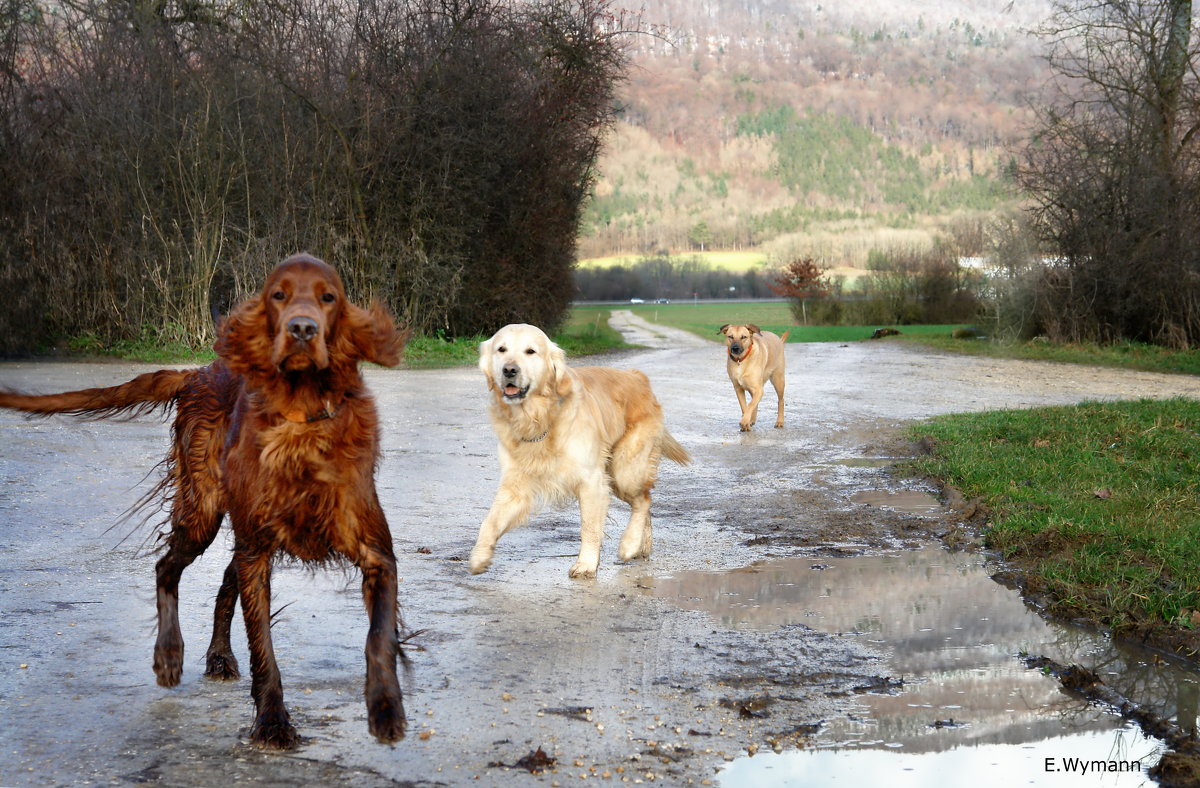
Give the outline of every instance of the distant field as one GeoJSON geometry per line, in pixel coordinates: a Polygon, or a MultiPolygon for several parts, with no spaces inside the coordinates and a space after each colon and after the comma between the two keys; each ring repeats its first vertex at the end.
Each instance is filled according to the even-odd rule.
{"type": "MultiPolygon", "coordinates": [[[[786,302],[767,302],[745,303],[731,302],[727,304],[716,303],[696,304],[683,303],[663,305],[646,304],[628,306],[630,310],[648,321],[685,330],[707,339],[717,340],[720,326],[731,323],[752,323],[778,334],[790,329],[789,342],[845,342],[867,339],[878,326],[795,326],[786,302]]],[[[948,338],[955,325],[930,325],[926,326],[906,326],[901,329],[904,335],[944,335],[948,338]]],[[[605,320],[613,306],[579,306],[572,309],[572,322],[584,323],[595,318],[594,313],[603,313],[605,320]]]]}
{"type": "MultiPolygon", "coordinates": [[[[672,261],[680,261],[695,258],[710,265],[714,268],[733,271],[740,271],[763,268],[767,263],[767,256],[764,252],[746,251],[711,251],[709,252],[691,252],[672,255],[672,261]]],[[[646,258],[645,255],[628,254],[578,260],[579,267],[592,268],[601,268],[619,265],[630,266],[646,258]]]]}
{"type": "MultiPolygon", "coordinates": [[[[712,252],[678,254],[671,257],[672,261],[677,263],[689,259],[696,258],[716,269],[734,272],[751,271],[761,271],[772,265],[765,252],[745,251],[710,251],[712,252]]],[[[620,265],[628,268],[645,259],[645,255],[616,255],[578,260],[578,266],[584,268],[606,268],[620,265]]],[[[826,277],[843,277],[845,287],[853,287],[856,280],[868,272],[861,269],[842,266],[825,270],[826,277]]]]}

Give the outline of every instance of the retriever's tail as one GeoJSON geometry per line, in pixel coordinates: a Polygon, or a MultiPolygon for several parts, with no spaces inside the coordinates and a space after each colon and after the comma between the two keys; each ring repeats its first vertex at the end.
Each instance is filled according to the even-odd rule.
{"type": "Polygon", "coordinates": [[[91,419],[100,419],[118,416],[132,417],[148,413],[168,406],[175,401],[190,379],[197,373],[193,370],[160,370],[155,372],[143,374],[126,383],[110,387],[94,388],[49,395],[31,395],[0,389],[0,407],[41,415],[62,414],[91,419]]]}
{"type": "Polygon", "coordinates": [[[672,436],[664,430],[662,434],[661,446],[663,455],[669,459],[681,465],[685,465],[690,463],[692,459],[690,455],[684,447],[672,436]]]}
{"type": "Polygon", "coordinates": [[[780,337],[781,341],[786,342],[790,333],[790,329],[787,329],[780,337]]]}

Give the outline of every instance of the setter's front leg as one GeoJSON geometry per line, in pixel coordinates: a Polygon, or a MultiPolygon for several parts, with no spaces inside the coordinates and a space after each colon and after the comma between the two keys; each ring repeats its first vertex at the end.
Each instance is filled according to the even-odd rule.
{"type": "Polygon", "coordinates": [[[400,652],[398,637],[399,617],[397,611],[397,570],[389,538],[388,542],[375,547],[367,548],[357,562],[363,577],[362,586],[363,598],[369,617],[369,629],[365,648],[366,666],[365,697],[367,708],[369,730],[381,742],[394,742],[405,736],[406,722],[396,667],[400,652]]]}
{"type": "Polygon", "coordinates": [[[250,552],[238,547],[235,552],[239,590],[251,659],[252,693],[256,708],[256,718],[250,734],[252,743],[275,749],[293,749],[299,744],[299,735],[290,722],[288,713],[284,705],[281,678],[273,651],[270,629],[270,580],[272,555],[270,551],[250,552]]]}

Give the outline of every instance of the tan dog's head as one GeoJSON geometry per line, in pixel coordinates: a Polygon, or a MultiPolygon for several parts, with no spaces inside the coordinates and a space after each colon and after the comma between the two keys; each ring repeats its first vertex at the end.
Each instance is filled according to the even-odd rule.
{"type": "Polygon", "coordinates": [[[726,338],[727,350],[730,357],[735,360],[740,360],[750,352],[756,337],[761,334],[760,328],[754,324],[726,324],[719,329],[719,333],[723,334],[726,338]]]}
{"type": "Polygon", "coordinates": [[[512,406],[521,406],[528,396],[564,396],[570,391],[570,381],[566,373],[565,353],[537,327],[525,324],[511,324],[502,328],[480,345],[479,366],[487,378],[489,388],[500,401],[512,406]]]}

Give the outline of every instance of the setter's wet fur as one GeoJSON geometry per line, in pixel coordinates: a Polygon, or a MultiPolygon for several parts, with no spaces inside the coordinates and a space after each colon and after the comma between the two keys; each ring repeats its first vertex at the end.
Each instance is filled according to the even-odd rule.
{"type": "Polygon", "coordinates": [[[227,511],[235,537],[234,554],[217,597],[213,637],[207,655],[207,676],[236,679],[239,670],[228,641],[234,607],[240,595],[251,656],[252,692],[257,712],[250,739],[259,745],[287,749],[300,741],[284,706],[281,681],[270,639],[270,580],[273,557],[282,552],[309,563],[346,558],[361,570],[364,601],[370,620],[366,649],[366,700],[370,732],[382,741],[396,741],[404,736],[405,719],[396,668],[400,654],[396,567],[390,531],[375,492],[374,471],[380,452],[375,406],[358,369],[361,360],[394,367],[408,338],[379,304],[364,310],[347,301],[339,275],[326,263],[305,254],[283,260],[270,274],[259,296],[239,304],[222,324],[215,348],[220,358],[204,369],[149,372],[119,386],[40,396],[0,391],[0,406],[41,414],[64,413],[92,418],[142,413],[174,404],[177,410],[167,474],[159,488],[170,504],[170,528],[166,535],[166,551],[157,564],[158,633],[153,666],[159,685],[179,684],[184,647],[178,620],[178,585],[182,573],[212,542],[227,511]]]}

